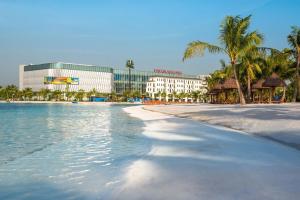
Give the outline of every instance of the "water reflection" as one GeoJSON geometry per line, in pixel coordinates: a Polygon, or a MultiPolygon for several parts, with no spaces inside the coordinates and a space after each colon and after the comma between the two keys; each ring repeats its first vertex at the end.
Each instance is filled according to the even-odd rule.
{"type": "Polygon", "coordinates": [[[149,145],[140,133],[143,126],[142,122],[129,116],[122,111],[122,107],[110,106],[62,105],[29,105],[1,104],[0,109],[0,119],[6,118],[0,122],[0,153],[0,199],[11,198],[39,199],[48,195],[56,195],[64,199],[72,198],[78,195],[83,198],[92,199],[103,196],[107,190],[108,183],[117,182],[117,176],[123,166],[147,152],[149,145]],[[60,191],[54,190],[57,194],[52,194],[54,188],[60,188],[60,191]]]}

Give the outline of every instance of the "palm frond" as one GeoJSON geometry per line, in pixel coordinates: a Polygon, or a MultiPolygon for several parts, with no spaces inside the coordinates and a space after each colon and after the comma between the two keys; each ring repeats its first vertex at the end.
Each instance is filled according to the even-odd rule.
{"type": "Polygon", "coordinates": [[[212,45],[208,43],[199,41],[195,41],[190,43],[189,43],[187,48],[186,49],[183,57],[183,61],[187,59],[191,58],[195,56],[203,56],[205,51],[206,50],[207,50],[211,53],[219,53],[225,51],[222,48],[215,45],[212,45]]]}

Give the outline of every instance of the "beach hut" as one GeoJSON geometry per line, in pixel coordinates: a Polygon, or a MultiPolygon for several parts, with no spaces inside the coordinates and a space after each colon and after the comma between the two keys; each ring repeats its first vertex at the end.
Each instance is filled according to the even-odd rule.
{"type": "Polygon", "coordinates": [[[231,79],[227,79],[222,83],[221,87],[225,94],[225,99],[223,103],[238,103],[239,101],[237,94],[236,96],[235,94],[233,99],[229,99],[228,96],[229,92],[234,91],[232,92],[236,92],[238,87],[237,88],[236,80],[233,78],[229,78],[231,79]]]}
{"type": "Polygon", "coordinates": [[[216,83],[208,93],[209,96],[210,94],[210,103],[214,104],[216,103],[220,103],[219,98],[219,96],[222,90],[221,84],[219,83],[217,83],[217,85],[216,83]]]}
{"type": "Polygon", "coordinates": [[[265,79],[261,79],[259,80],[255,83],[253,84],[251,88],[252,92],[252,99],[254,103],[260,103],[265,102],[263,98],[263,91],[267,89],[268,91],[269,87],[262,86],[265,81],[265,79]]]}
{"type": "Polygon", "coordinates": [[[266,78],[262,85],[264,87],[268,87],[269,89],[269,103],[273,103],[272,102],[273,98],[274,100],[273,102],[280,102],[284,101],[285,97],[285,92],[286,86],[285,82],[281,79],[280,78],[276,73],[273,73],[270,77],[266,78]],[[275,98],[274,98],[275,92],[275,88],[277,88],[278,87],[282,87],[283,89],[283,94],[281,99],[275,98]]]}

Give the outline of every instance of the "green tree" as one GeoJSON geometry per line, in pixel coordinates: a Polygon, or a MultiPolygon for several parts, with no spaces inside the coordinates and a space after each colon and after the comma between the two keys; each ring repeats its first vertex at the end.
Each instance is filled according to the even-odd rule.
{"type": "Polygon", "coordinates": [[[53,98],[57,101],[59,101],[61,99],[62,93],[60,90],[56,90],[52,92],[53,98]]]}
{"type": "Polygon", "coordinates": [[[198,89],[197,91],[193,91],[191,94],[191,98],[192,97],[194,101],[198,101],[200,97],[200,92],[198,89]]]}
{"type": "Polygon", "coordinates": [[[296,68],[294,78],[294,92],[292,100],[294,102],[296,102],[297,98],[300,99],[300,85],[299,74],[300,56],[300,28],[293,25],[291,33],[287,36],[288,42],[291,48],[290,51],[291,53],[294,57],[296,64],[296,68]]]}
{"type": "Polygon", "coordinates": [[[74,91],[67,91],[66,94],[67,101],[70,101],[74,96],[75,98],[76,92],[74,91]]]}
{"type": "Polygon", "coordinates": [[[109,96],[111,102],[112,101],[114,102],[117,101],[117,96],[116,92],[113,91],[109,96]]]}
{"type": "Polygon", "coordinates": [[[25,88],[23,91],[24,96],[26,100],[31,100],[33,96],[33,93],[32,88],[25,88]]]}
{"type": "Polygon", "coordinates": [[[41,96],[44,101],[47,100],[51,92],[50,90],[46,88],[43,88],[39,90],[37,94],[39,98],[39,101],[41,96]]]}
{"type": "Polygon", "coordinates": [[[224,53],[229,56],[231,67],[232,65],[234,75],[238,89],[239,96],[241,105],[245,105],[245,100],[244,96],[239,79],[237,69],[237,65],[244,56],[247,51],[255,45],[260,45],[263,40],[263,35],[257,32],[258,31],[248,32],[250,24],[250,20],[251,16],[249,16],[242,18],[239,16],[227,16],[221,24],[220,34],[219,38],[222,45],[222,47],[210,44],[206,42],[196,41],[189,43],[187,48],[185,51],[183,59],[184,60],[191,58],[197,55],[203,56],[205,50],[207,50],[211,53],[224,53]]]}
{"type": "Polygon", "coordinates": [[[80,101],[83,101],[83,99],[85,95],[85,91],[83,89],[79,89],[81,90],[78,90],[75,96],[76,99],[80,101]]]}
{"type": "Polygon", "coordinates": [[[8,100],[10,99],[14,100],[18,95],[19,90],[18,90],[17,86],[13,85],[7,85],[9,86],[5,87],[3,92],[5,97],[4,98],[8,100]]]}
{"type": "Polygon", "coordinates": [[[253,80],[256,79],[256,74],[261,74],[262,72],[260,65],[262,64],[262,58],[261,58],[259,50],[254,46],[253,48],[249,49],[241,59],[240,68],[244,71],[246,75],[247,89],[247,98],[249,103],[251,100],[251,85],[253,80]]]}
{"type": "Polygon", "coordinates": [[[86,93],[86,97],[90,99],[92,96],[96,96],[98,93],[96,89],[94,87],[92,90],[86,93]]]}
{"type": "Polygon", "coordinates": [[[177,93],[178,92],[174,91],[172,93],[172,101],[175,102],[175,98],[177,97],[177,93]]]}
{"type": "Polygon", "coordinates": [[[166,97],[167,95],[165,91],[164,90],[161,94],[161,96],[166,102],[166,97]]]}
{"type": "Polygon", "coordinates": [[[131,92],[131,70],[134,69],[134,64],[133,60],[130,59],[126,61],[126,68],[128,68],[129,72],[129,92],[131,92]]]}
{"type": "Polygon", "coordinates": [[[141,98],[142,96],[141,92],[138,90],[137,90],[133,92],[132,96],[135,98],[141,98]]]}

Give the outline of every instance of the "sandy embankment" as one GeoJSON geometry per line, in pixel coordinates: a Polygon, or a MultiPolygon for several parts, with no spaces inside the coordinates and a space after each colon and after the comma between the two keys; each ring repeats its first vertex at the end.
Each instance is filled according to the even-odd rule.
{"type": "Polygon", "coordinates": [[[195,120],[207,122],[213,124],[220,125],[243,131],[265,137],[290,146],[300,149],[300,104],[291,104],[269,105],[248,105],[244,106],[234,105],[219,105],[199,104],[197,105],[175,105],[145,106],[145,109],[153,111],[165,113],[184,118],[189,118],[195,120]]]}
{"type": "Polygon", "coordinates": [[[152,150],[142,158],[136,161],[125,170],[120,187],[114,190],[112,199],[170,199],[174,200],[179,199],[224,199],[298,199],[300,195],[299,185],[300,181],[300,157],[299,151],[275,142],[223,127],[206,124],[191,120],[144,110],[139,106],[124,109],[132,116],[142,119],[145,125],[143,133],[152,143],[152,150]]]}

